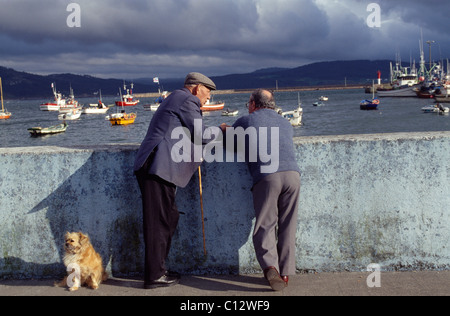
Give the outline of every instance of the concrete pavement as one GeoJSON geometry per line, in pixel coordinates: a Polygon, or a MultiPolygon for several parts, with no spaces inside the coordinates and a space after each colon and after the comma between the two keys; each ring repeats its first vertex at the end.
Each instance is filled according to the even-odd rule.
{"type": "MultiPolygon", "coordinates": [[[[133,279],[111,278],[100,286],[98,290],[83,288],[76,292],[70,292],[66,289],[52,286],[56,280],[0,280],[0,296],[150,296],[154,297],[167,296],[192,297],[213,297],[222,296],[231,297],[235,296],[240,297],[258,296],[265,297],[294,296],[450,296],[450,271],[422,271],[420,272],[380,272],[378,280],[369,278],[372,281],[379,281],[380,287],[368,287],[367,282],[370,272],[301,274],[291,277],[288,287],[281,292],[273,292],[262,275],[192,276],[182,276],[180,284],[172,287],[149,290],[143,290],[143,281],[139,279],[133,279]]],[[[179,306],[173,306],[176,310],[179,306]]]]}

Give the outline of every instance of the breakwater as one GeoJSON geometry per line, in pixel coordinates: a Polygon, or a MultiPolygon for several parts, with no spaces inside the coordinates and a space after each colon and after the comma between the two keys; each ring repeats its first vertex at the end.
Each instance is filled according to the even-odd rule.
{"type": "MultiPolygon", "coordinates": [[[[449,190],[450,132],[431,132],[295,138],[295,148],[297,161],[302,171],[302,183],[297,236],[297,270],[302,271],[364,271],[370,263],[379,264],[383,270],[450,269],[450,263],[450,199],[449,190]]],[[[91,147],[36,147],[0,149],[0,277],[19,278],[55,277],[66,273],[61,261],[63,253],[63,237],[66,231],[82,231],[88,234],[113,276],[128,276],[142,273],[143,253],[140,192],[131,169],[138,144],[123,144],[91,147]]],[[[169,268],[185,273],[242,273],[259,271],[251,239],[254,220],[250,191],[251,179],[244,163],[205,163],[202,167],[207,257],[203,253],[198,178],[195,174],[187,188],[177,190],[177,202],[181,215],[168,262],[169,268]]]]}
{"type": "MultiPolygon", "coordinates": [[[[356,84],[351,84],[347,85],[330,85],[312,86],[290,87],[285,87],[281,88],[269,87],[265,89],[271,90],[275,92],[279,92],[314,91],[325,90],[323,91],[332,90],[341,90],[362,89],[366,89],[368,85],[356,84]]],[[[239,94],[250,94],[256,89],[229,89],[227,90],[216,90],[211,92],[212,95],[239,94]]],[[[160,93],[139,93],[134,95],[138,98],[149,98],[158,97],[160,93]]]]}

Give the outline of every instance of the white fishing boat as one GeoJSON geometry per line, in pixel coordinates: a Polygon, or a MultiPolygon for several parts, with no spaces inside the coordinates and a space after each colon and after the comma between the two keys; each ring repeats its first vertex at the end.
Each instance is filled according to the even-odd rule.
{"type": "Polygon", "coordinates": [[[391,61],[390,66],[390,79],[391,89],[384,89],[378,88],[377,91],[378,97],[416,97],[417,95],[414,89],[418,87],[419,81],[419,74],[416,68],[415,63],[410,66],[412,67],[403,67],[400,58],[398,58],[394,69],[391,61]]]}
{"type": "Polygon", "coordinates": [[[71,86],[70,87],[70,91],[69,98],[67,98],[65,104],[61,105],[59,111],[61,113],[68,113],[75,109],[81,109],[82,107],[82,105],[76,100],[75,99],[73,90],[71,86]]]}
{"type": "Polygon", "coordinates": [[[450,103],[450,96],[448,95],[437,95],[436,94],[435,99],[438,103],[450,103]]]}
{"type": "Polygon", "coordinates": [[[330,99],[326,96],[321,96],[319,99],[319,101],[327,101],[330,99]]]}
{"type": "Polygon", "coordinates": [[[51,85],[54,97],[54,100],[40,105],[40,110],[43,111],[59,111],[61,107],[66,105],[66,99],[63,98],[61,93],[57,93],[55,85],[53,82],[51,85]]]}

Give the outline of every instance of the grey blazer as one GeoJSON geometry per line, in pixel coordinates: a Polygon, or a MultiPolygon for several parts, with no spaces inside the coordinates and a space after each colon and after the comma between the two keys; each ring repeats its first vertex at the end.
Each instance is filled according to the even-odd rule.
{"type": "Polygon", "coordinates": [[[136,157],[134,168],[135,173],[141,169],[148,160],[148,174],[156,175],[161,178],[180,187],[186,187],[195,172],[201,164],[198,159],[194,159],[194,151],[192,143],[190,161],[175,162],[171,157],[171,153],[174,146],[179,146],[181,137],[172,139],[172,132],[175,128],[180,127],[186,128],[190,132],[191,142],[193,142],[194,132],[198,133],[196,137],[202,137],[205,127],[201,124],[201,129],[198,128],[194,129],[194,120],[201,120],[196,123],[202,122],[202,114],[200,108],[200,101],[196,96],[192,95],[188,89],[184,88],[173,92],[163,102],[155,113],[152,119],[146,136],[141,145],[136,157]]]}

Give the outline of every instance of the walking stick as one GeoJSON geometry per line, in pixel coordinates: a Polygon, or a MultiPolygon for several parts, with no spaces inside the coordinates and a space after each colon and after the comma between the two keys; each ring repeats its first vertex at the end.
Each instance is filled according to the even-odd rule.
{"type": "Polygon", "coordinates": [[[205,230],[204,215],[203,205],[202,188],[201,167],[199,165],[198,169],[199,177],[199,183],[200,197],[201,211],[202,223],[203,241],[204,254],[206,258],[207,253],[206,248],[205,230]]]}

